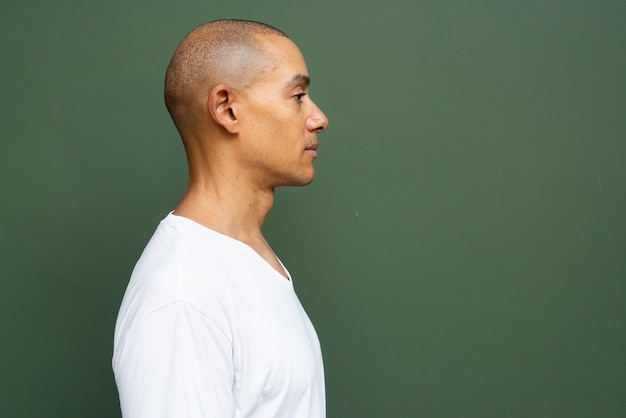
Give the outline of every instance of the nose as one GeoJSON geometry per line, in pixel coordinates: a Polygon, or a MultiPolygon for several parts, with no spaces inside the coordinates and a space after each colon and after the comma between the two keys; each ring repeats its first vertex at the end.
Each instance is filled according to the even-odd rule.
{"type": "Polygon", "coordinates": [[[311,115],[307,121],[307,129],[312,132],[320,133],[326,130],[329,122],[326,116],[312,100],[311,102],[313,106],[311,115]]]}

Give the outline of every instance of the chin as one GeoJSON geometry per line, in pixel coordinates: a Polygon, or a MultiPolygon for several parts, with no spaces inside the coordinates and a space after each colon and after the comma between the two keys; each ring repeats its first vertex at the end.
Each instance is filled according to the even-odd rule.
{"type": "Polygon", "coordinates": [[[301,186],[305,186],[311,184],[313,182],[314,178],[312,176],[311,178],[301,184],[301,186]]]}
{"type": "Polygon", "coordinates": [[[298,185],[304,186],[309,184],[313,182],[315,176],[313,172],[307,177],[302,179],[302,183],[298,185]]]}
{"type": "Polygon", "coordinates": [[[290,182],[288,183],[282,184],[282,186],[297,187],[307,186],[313,182],[313,181],[312,177],[311,179],[299,181],[290,182]]]}
{"type": "Polygon", "coordinates": [[[295,177],[288,179],[279,186],[294,186],[292,187],[304,186],[308,185],[313,182],[314,178],[314,173],[309,174],[311,175],[305,176],[295,177]]]}

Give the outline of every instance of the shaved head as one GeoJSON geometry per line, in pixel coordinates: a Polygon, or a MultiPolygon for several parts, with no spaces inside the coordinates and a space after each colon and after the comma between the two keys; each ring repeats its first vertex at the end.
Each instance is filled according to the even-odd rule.
{"type": "Polygon", "coordinates": [[[165,104],[181,135],[187,124],[193,124],[198,110],[206,101],[206,97],[213,87],[222,83],[237,89],[250,85],[263,69],[272,65],[271,58],[263,48],[260,41],[261,37],[270,35],[288,38],[286,34],[275,28],[259,22],[240,20],[218,20],[201,25],[189,33],[180,43],[173,55],[166,72],[165,83],[165,104]]]}

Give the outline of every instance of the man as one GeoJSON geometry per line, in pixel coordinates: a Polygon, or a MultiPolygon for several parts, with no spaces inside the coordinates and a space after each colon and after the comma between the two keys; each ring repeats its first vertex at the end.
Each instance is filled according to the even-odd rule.
{"type": "Polygon", "coordinates": [[[305,62],[296,45],[281,31],[263,24],[249,21],[225,20],[201,25],[186,36],[176,50],[166,71],[165,102],[184,144],[189,168],[189,183],[180,204],[160,224],[135,267],[121,307],[116,326],[113,365],[124,417],[257,417],[314,418],[326,416],[323,368],[318,338],[293,289],[291,277],[262,235],[261,228],[274,200],[274,187],[289,185],[306,185],[313,180],[319,133],[327,128],[328,120],[308,95],[309,78],[305,62]]]}

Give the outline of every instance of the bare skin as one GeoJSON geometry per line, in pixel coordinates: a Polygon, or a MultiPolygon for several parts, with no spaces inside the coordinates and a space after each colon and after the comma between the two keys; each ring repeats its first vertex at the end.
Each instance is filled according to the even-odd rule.
{"type": "Polygon", "coordinates": [[[262,226],[273,205],[275,187],[286,185],[304,185],[310,183],[314,176],[313,162],[317,156],[317,134],[327,129],[328,119],[308,96],[308,73],[304,59],[295,44],[286,37],[268,34],[257,37],[269,60],[252,78],[250,83],[217,82],[204,97],[189,98],[193,105],[193,122],[178,124],[188,158],[189,178],[186,192],[173,213],[192,220],[213,230],[245,243],[255,251],[284,278],[288,276],[262,233],[262,226]]]}

